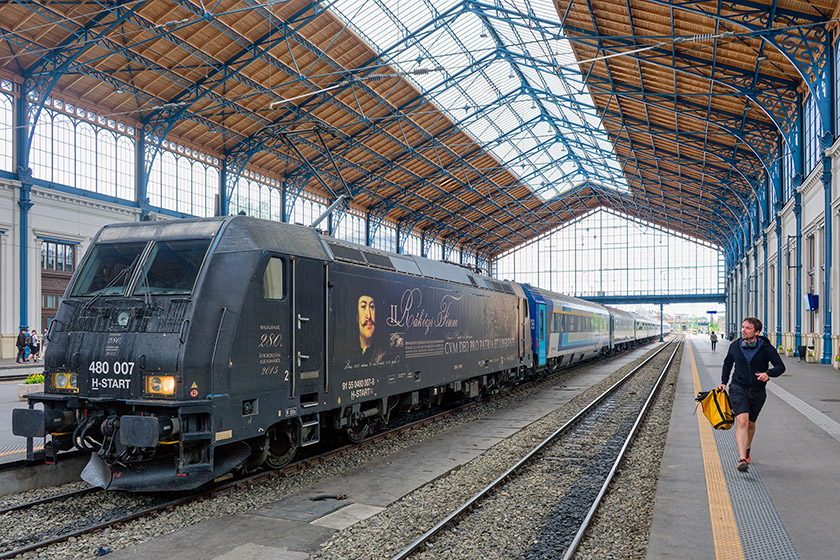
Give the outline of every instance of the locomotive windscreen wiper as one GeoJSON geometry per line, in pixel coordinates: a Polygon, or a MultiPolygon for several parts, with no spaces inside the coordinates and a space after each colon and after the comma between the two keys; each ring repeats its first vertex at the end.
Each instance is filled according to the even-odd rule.
{"type": "Polygon", "coordinates": [[[123,268],[110,282],[96,293],[92,299],[85,304],[84,309],[90,308],[95,301],[99,299],[102,295],[106,293],[109,288],[113,287],[116,282],[126,275],[127,272],[132,270],[140,256],[139,253],[127,268],[123,268]]]}

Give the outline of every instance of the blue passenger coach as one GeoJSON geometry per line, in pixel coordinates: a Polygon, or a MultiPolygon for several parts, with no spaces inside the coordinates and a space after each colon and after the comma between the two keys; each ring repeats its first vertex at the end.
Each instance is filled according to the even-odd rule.
{"type": "Polygon", "coordinates": [[[610,312],[605,306],[572,297],[554,293],[526,284],[521,284],[528,301],[531,320],[532,340],[534,352],[538,365],[550,364],[557,366],[566,365],[608,353],[610,349],[610,312]]]}

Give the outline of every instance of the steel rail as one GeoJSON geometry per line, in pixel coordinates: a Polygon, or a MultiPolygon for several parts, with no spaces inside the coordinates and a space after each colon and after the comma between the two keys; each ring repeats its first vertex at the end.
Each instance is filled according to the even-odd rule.
{"type": "Polygon", "coordinates": [[[115,525],[136,519],[166,508],[175,506],[196,499],[195,495],[184,496],[158,505],[148,507],[136,512],[126,515],[122,517],[81,528],[77,530],[62,534],[52,538],[25,546],[18,549],[0,553],[0,560],[11,558],[20,554],[38,549],[89,533],[115,525]]]}
{"type": "Polygon", "coordinates": [[[99,487],[92,487],[92,486],[44,498],[0,509],[0,515],[11,512],[30,508],[36,506],[64,499],[82,495],[103,490],[99,487]]]}
{"type": "Polygon", "coordinates": [[[419,548],[432,537],[440,532],[517,471],[561,435],[562,435],[575,425],[587,414],[652,360],[672,344],[673,340],[665,344],[650,356],[597,397],[573,417],[541,442],[515,464],[439,522],[394,556],[389,560],[404,560],[419,548]]]}

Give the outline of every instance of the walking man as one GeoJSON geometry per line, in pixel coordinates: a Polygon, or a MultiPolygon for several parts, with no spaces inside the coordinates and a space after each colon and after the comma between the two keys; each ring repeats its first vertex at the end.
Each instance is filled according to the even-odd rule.
{"type": "Polygon", "coordinates": [[[711,348],[714,352],[716,350],[716,346],[718,341],[718,337],[714,331],[711,331],[710,336],[711,348]]]}
{"type": "Polygon", "coordinates": [[[741,337],[731,343],[723,363],[721,382],[720,388],[724,389],[729,380],[734,364],[734,372],[729,389],[729,400],[735,420],[736,431],[735,435],[739,458],[736,468],[742,472],[748,471],[751,460],[750,453],[751,444],[755,433],[757,419],[766,399],[766,383],[770,377],[778,377],[785,371],[785,367],[773,344],[765,337],[760,335],[763,326],[760,320],[754,317],[746,317],[741,325],[741,337]]]}

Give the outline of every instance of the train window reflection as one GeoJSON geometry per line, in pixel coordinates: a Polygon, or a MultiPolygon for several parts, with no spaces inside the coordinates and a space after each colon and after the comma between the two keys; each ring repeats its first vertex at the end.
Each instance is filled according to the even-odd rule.
{"type": "Polygon", "coordinates": [[[273,257],[269,261],[266,267],[263,278],[263,297],[266,299],[283,299],[284,293],[283,261],[279,258],[273,257]]]}
{"type": "Polygon", "coordinates": [[[134,290],[134,295],[191,294],[210,243],[209,238],[201,240],[179,240],[157,241],[152,249],[139,279],[134,290]]]}
{"type": "Polygon", "coordinates": [[[129,243],[102,243],[94,246],[90,256],[86,261],[74,285],[70,296],[121,295],[126,284],[132,276],[132,269],[145,246],[146,242],[131,242],[129,243]]]}

